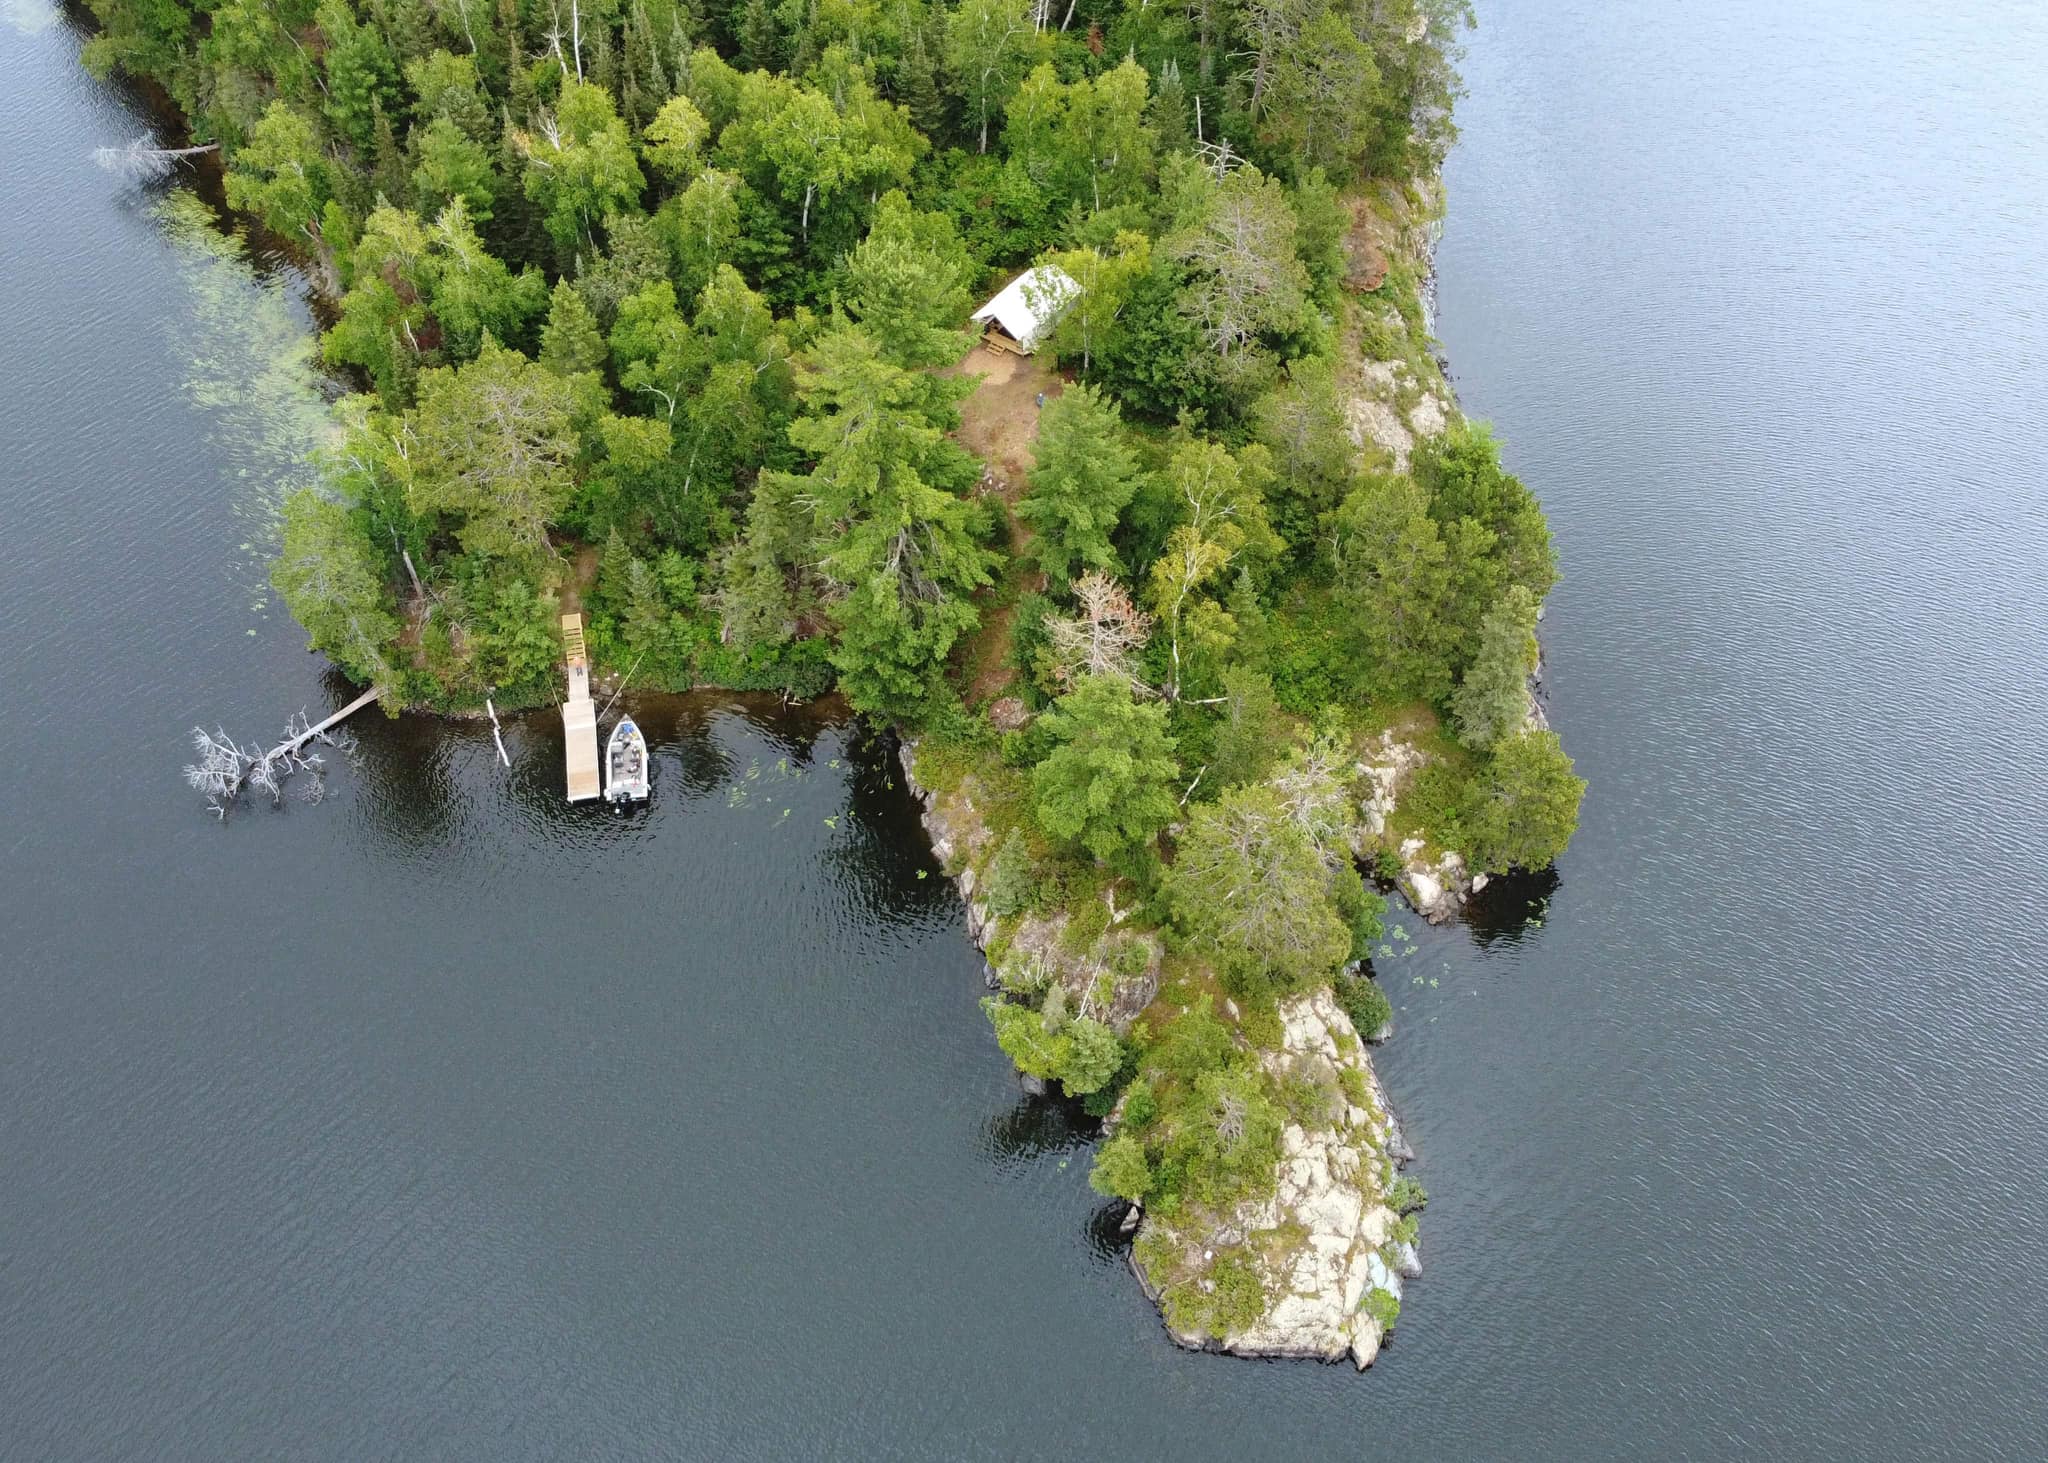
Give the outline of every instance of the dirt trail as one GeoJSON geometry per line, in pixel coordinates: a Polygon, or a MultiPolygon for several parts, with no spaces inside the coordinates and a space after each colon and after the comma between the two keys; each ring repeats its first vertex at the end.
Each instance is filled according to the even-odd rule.
{"type": "Polygon", "coordinates": [[[586,544],[578,547],[569,561],[568,570],[561,583],[558,593],[561,614],[580,613],[583,609],[583,595],[594,584],[598,569],[599,551],[596,546],[586,544]]]}
{"type": "Polygon", "coordinates": [[[961,660],[968,705],[983,705],[1003,694],[1016,676],[1009,663],[1016,597],[1023,591],[1043,588],[1045,577],[1034,568],[1026,573],[1016,563],[1028,550],[1033,534],[1011,511],[1026,487],[1025,478],[1033,464],[1033,446],[1038,430],[1040,393],[1048,402],[1061,394],[1066,382],[1044,362],[976,345],[958,365],[941,374],[983,377],[976,391],[960,404],[962,423],[956,438],[987,464],[982,491],[999,499],[1004,505],[1010,561],[996,589],[983,592],[984,620],[961,660]]]}

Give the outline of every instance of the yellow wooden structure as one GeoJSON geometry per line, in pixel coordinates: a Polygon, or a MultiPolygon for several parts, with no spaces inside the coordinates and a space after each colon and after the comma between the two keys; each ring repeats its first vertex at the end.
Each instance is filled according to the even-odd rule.
{"type": "Polygon", "coordinates": [[[567,799],[572,803],[596,798],[601,794],[596,710],[591,699],[588,662],[581,614],[563,614],[562,627],[569,693],[561,708],[564,725],[567,799]]]}

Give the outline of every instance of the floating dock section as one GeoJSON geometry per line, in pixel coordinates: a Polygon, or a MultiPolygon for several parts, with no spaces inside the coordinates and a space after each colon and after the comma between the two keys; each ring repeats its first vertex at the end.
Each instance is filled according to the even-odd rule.
{"type": "Polygon", "coordinates": [[[581,614],[562,615],[562,626],[569,693],[561,708],[564,726],[567,800],[572,803],[593,799],[601,795],[596,710],[590,697],[589,670],[581,614]]]}

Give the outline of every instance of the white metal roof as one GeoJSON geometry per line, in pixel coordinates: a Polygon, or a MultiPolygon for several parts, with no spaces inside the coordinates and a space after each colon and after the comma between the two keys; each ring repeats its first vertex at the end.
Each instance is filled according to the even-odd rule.
{"type": "Polygon", "coordinates": [[[1027,352],[1035,348],[1040,338],[1081,292],[1081,287],[1059,267],[1049,265],[1029,269],[1014,279],[971,317],[977,321],[993,320],[1027,352]]]}

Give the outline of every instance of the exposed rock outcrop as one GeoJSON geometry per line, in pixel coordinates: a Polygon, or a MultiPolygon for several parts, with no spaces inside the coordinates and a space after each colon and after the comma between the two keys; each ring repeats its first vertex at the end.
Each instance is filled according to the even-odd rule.
{"type": "MultiPolygon", "coordinates": [[[[1410,836],[1399,845],[1402,866],[1396,882],[1417,913],[1433,924],[1447,922],[1469,896],[1485,886],[1486,874],[1472,875],[1462,855],[1447,849],[1431,860],[1424,837],[1410,836]]],[[[1387,729],[1355,769],[1365,780],[1366,796],[1362,799],[1359,854],[1365,857],[1373,844],[1384,837],[1400,795],[1414,774],[1428,762],[1427,756],[1412,744],[1398,739],[1387,729]]]]}
{"type": "Polygon", "coordinates": [[[1132,910],[1114,904],[1114,887],[1105,893],[1105,916],[1101,935],[1076,941],[1068,912],[1028,913],[999,921],[981,888],[982,872],[995,854],[995,838],[978,804],[979,789],[972,775],[943,794],[922,784],[916,770],[915,741],[904,741],[899,758],[908,785],[921,804],[934,855],[953,880],[964,902],[969,934],[988,958],[989,985],[1014,991],[1043,990],[1056,983],[1065,988],[1069,1010],[1103,1022],[1122,1035],[1157,994],[1161,947],[1156,934],[1125,927],[1132,910]]]}
{"type": "Polygon", "coordinates": [[[1441,434],[1451,420],[1452,407],[1442,394],[1421,384],[1405,363],[1394,361],[1361,362],[1344,396],[1343,407],[1347,428],[1355,444],[1362,448],[1375,447],[1389,455],[1396,472],[1406,472],[1416,443],[1441,434]]]}
{"type": "Polygon", "coordinates": [[[1273,1074],[1315,1082],[1334,1094],[1325,1123],[1286,1127],[1274,1192],[1226,1213],[1182,1212],[1171,1221],[1147,1213],[1133,1250],[1133,1264],[1147,1290],[1162,1306],[1169,1334],[1182,1346],[1250,1355],[1337,1360],[1349,1355],[1362,1370],[1376,1357],[1385,1334],[1366,1301],[1375,1289],[1399,1301],[1403,1273],[1420,1274],[1414,1243],[1395,1238],[1399,1218],[1384,1197],[1407,1150],[1356,1030],[1326,989],[1283,1003],[1284,1044],[1261,1058],[1273,1074]],[[1231,1251],[1249,1261],[1257,1272],[1266,1302],[1259,1320],[1218,1338],[1177,1322],[1173,1294],[1176,1286],[1202,1286],[1220,1251],[1231,1251]]]}
{"type": "Polygon", "coordinates": [[[1367,760],[1357,763],[1356,771],[1368,782],[1368,794],[1361,802],[1362,825],[1360,854],[1364,852],[1364,840],[1375,840],[1384,835],[1388,818],[1394,810],[1400,792],[1411,776],[1426,763],[1426,756],[1410,743],[1396,739],[1391,730],[1384,730],[1367,760]]]}
{"type": "Polygon", "coordinates": [[[1433,925],[1449,919],[1466,900],[1475,885],[1462,856],[1454,851],[1444,851],[1433,863],[1427,859],[1424,839],[1412,836],[1400,845],[1403,867],[1397,882],[1415,910],[1433,925]]]}

